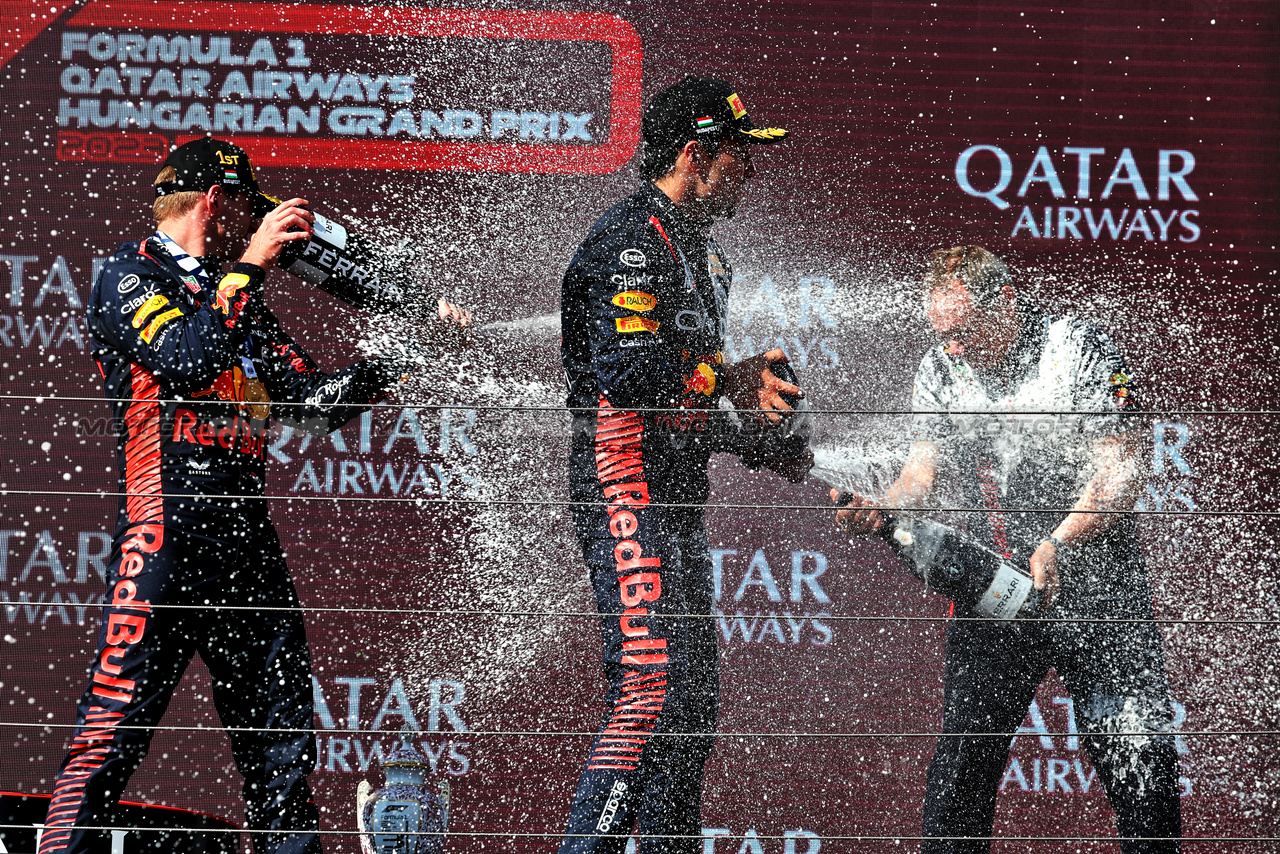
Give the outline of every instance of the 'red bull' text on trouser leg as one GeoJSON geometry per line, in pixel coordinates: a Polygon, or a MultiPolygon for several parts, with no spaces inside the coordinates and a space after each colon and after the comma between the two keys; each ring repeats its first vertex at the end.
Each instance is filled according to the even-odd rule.
{"type": "Polygon", "coordinates": [[[601,619],[609,711],[581,774],[560,854],[621,854],[634,826],[642,854],[702,851],[700,811],[703,768],[712,750],[718,697],[717,644],[712,619],[688,615],[712,614],[711,562],[700,509],[674,509],[623,503],[609,513],[607,508],[587,507],[575,511],[575,521],[590,574],[601,619]]]}
{"type": "Polygon", "coordinates": [[[299,854],[319,851],[318,816],[305,779],[314,764],[311,680],[302,620],[275,533],[265,519],[240,521],[234,538],[214,540],[148,523],[129,526],[117,537],[108,570],[109,591],[88,686],[80,702],[73,740],[57,778],[39,850],[43,854],[110,851],[111,833],[94,828],[117,826],[116,806],[130,777],[147,754],[155,725],[159,724],[177,683],[197,651],[213,675],[213,696],[224,725],[251,730],[229,732],[237,765],[244,777],[250,829],[300,831],[253,835],[254,849],[261,854],[299,854]],[[221,610],[220,605],[262,604],[266,611],[221,610]],[[164,608],[163,605],[202,604],[204,608],[164,608]]]}

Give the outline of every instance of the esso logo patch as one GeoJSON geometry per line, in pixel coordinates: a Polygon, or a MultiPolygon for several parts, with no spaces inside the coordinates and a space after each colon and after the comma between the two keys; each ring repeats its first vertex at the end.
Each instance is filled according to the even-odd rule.
{"type": "Polygon", "coordinates": [[[135,274],[131,274],[121,279],[117,286],[117,292],[122,295],[130,293],[137,288],[140,283],[140,278],[135,274]]]}
{"type": "Polygon", "coordinates": [[[647,263],[647,259],[645,255],[640,249],[630,248],[620,252],[619,258],[622,263],[633,268],[641,268],[645,267],[647,263]]]}

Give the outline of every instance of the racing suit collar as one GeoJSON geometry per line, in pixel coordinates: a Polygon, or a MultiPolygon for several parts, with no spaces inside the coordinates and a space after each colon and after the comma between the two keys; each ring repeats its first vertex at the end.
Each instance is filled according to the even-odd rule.
{"type": "Polygon", "coordinates": [[[222,272],[224,261],[220,257],[213,255],[205,255],[195,258],[207,275],[207,283],[203,283],[210,298],[216,296],[218,280],[222,277],[222,272]]]}
{"type": "Polygon", "coordinates": [[[676,230],[683,242],[697,243],[705,240],[712,226],[712,220],[709,218],[704,221],[696,219],[683,211],[663,192],[650,182],[644,182],[639,193],[646,201],[651,209],[655,209],[659,216],[676,230]]]}
{"type": "Polygon", "coordinates": [[[178,270],[177,276],[184,281],[194,278],[207,298],[211,299],[216,296],[217,286],[209,273],[218,274],[223,264],[218,257],[211,255],[195,257],[189,255],[162,230],[157,230],[155,234],[157,246],[163,251],[170,266],[178,270]]]}
{"type": "Polygon", "coordinates": [[[154,261],[165,267],[177,280],[187,273],[177,261],[174,254],[165,240],[161,238],[162,232],[157,231],[154,235],[139,242],[139,248],[154,261]]]}

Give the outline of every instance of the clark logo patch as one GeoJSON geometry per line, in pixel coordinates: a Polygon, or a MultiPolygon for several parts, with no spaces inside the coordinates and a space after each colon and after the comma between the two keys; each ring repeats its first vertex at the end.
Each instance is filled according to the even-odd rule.
{"type": "Polygon", "coordinates": [[[615,305],[630,310],[644,312],[652,310],[657,304],[655,297],[642,291],[631,290],[620,293],[614,296],[611,301],[615,305]]]}
{"type": "Polygon", "coordinates": [[[646,332],[655,333],[659,327],[659,322],[654,320],[637,316],[631,316],[615,319],[616,328],[619,333],[626,333],[648,331],[646,332]]]}
{"type": "Polygon", "coordinates": [[[177,317],[181,316],[181,310],[177,308],[173,308],[157,316],[140,332],[140,336],[145,343],[150,344],[158,331],[165,325],[177,317]]]}
{"type": "Polygon", "coordinates": [[[147,299],[134,315],[131,321],[132,327],[136,329],[141,327],[147,317],[169,303],[168,298],[163,295],[157,294],[147,299]]]}
{"type": "Polygon", "coordinates": [[[233,296],[250,283],[250,277],[240,273],[232,273],[223,277],[219,283],[215,300],[215,304],[222,313],[228,315],[232,313],[231,301],[233,296]]]}
{"type": "Polygon", "coordinates": [[[619,258],[622,263],[630,267],[637,268],[644,268],[647,263],[647,258],[641,250],[634,248],[629,248],[620,253],[619,258]]]}
{"type": "Polygon", "coordinates": [[[734,120],[740,119],[748,113],[739,96],[735,92],[725,98],[733,111],[734,120]]]}

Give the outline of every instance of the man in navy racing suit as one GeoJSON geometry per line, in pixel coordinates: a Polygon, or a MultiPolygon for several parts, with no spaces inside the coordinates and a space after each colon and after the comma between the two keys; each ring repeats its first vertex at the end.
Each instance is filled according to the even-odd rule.
{"type": "Polygon", "coordinates": [[[645,184],[597,220],[568,267],[562,289],[562,357],[569,385],[568,405],[574,414],[569,479],[575,525],[593,585],[601,623],[610,710],[582,771],[560,852],[622,852],[634,825],[644,852],[700,852],[702,772],[712,747],[716,719],[718,647],[711,619],[685,616],[712,614],[711,560],[702,515],[708,491],[707,463],[712,452],[733,451],[755,466],[765,465],[798,483],[813,460],[804,441],[788,443],[774,426],[790,408],[778,393],[802,394],[767,369],[786,357],[780,349],[727,366],[722,357],[731,274],[725,255],[709,233],[713,218],[732,216],[752,169],[751,145],[780,141],[787,131],[754,127],[733,87],[721,81],[690,77],[653,97],[643,119],[645,184]],[[746,430],[717,407],[722,394],[748,414],[746,430]]]}
{"type": "MultiPolygon", "coordinates": [[[[1140,424],[1127,366],[1108,336],[1086,320],[1046,315],[1026,296],[1015,292],[1003,261],[979,246],[935,251],[926,281],[925,309],[930,323],[945,341],[925,354],[916,376],[912,406],[917,413],[911,457],[882,500],[887,507],[920,505],[934,489],[937,471],[945,462],[955,470],[972,508],[970,531],[1005,558],[1031,568],[1037,587],[1047,592],[1045,621],[955,621],[948,626],[945,659],[943,733],[928,771],[923,819],[926,854],[989,852],[996,800],[1013,736],[1048,669],[1054,668],[1071,694],[1080,738],[1114,809],[1123,853],[1176,853],[1181,830],[1177,755],[1171,728],[1172,714],[1152,596],[1131,510],[1140,484],[1136,429],[1140,424]]],[[[837,515],[848,530],[866,535],[883,525],[883,518],[865,497],[837,515]]],[[[974,618],[974,611],[957,607],[957,617],[974,618]]]]}
{"type": "Polygon", "coordinates": [[[56,782],[39,853],[109,851],[110,834],[92,828],[118,824],[112,814],[130,776],[145,756],[153,731],[192,656],[198,652],[212,674],[212,695],[242,776],[249,829],[287,832],[252,834],[256,852],[319,852],[318,815],[306,778],[315,763],[311,674],[302,614],[263,496],[268,415],[273,414],[314,431],[332,430],[364,410],[398,379],[404,366],[387,360],[364,361],[325,375],[285,332],[264,303],[262,282],[287,242],[309,238],[312,216],[298,198],[277,205],[260,195],[246,153],[234,145],[207,138],[174,149],[156,181],[158,230],[140,241],[125,243],[106,261],[93,288],[86,320],[118,434],[119,510],[108,570],[109,591],[88,687],[78,705],[77,728],[56,782]],[[224,276],[220,271],[222,255],[241,258],[224,276]],[[220,609],[220,606],[263,605],[262,611],[220,609]]]}

